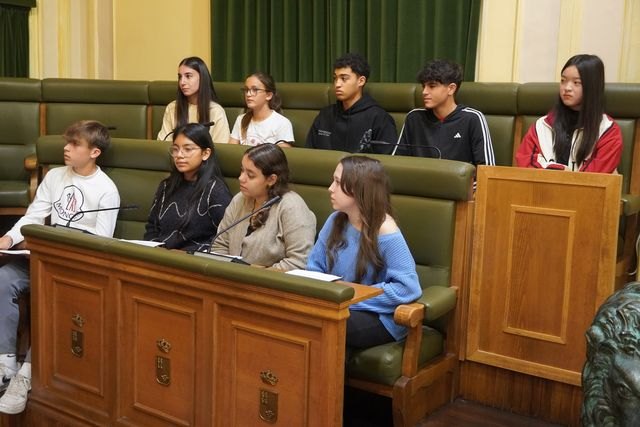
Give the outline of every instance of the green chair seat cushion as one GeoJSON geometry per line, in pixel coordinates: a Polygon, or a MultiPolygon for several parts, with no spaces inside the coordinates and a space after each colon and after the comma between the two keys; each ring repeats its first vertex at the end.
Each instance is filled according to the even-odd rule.
{"type": "MultiPolygon", "coordinates": [[[[364,350],[354,351],[350,354],[346,364],[346,375],[350,378],[364,380],[386,385],[392,386],[401,375],[402,369],[402,358],[404,350],[404,340],[369,348],[364,350]]],[[[429,361],[443,353],[444,345],[444,340],[442,334],[434,329],[424,326],[419,359],[419,366],[422,367],[429,361]]]]}
{"type": "Polygon", "coordinates": [[[622,194],[623,207],[622,209],[625,216],[629,216],[634,214],[640,212],[640,196],[631,194],[622,194]]]}
{"type": "Polygon", "coordinates": [[[0,181],[0,207],[28,207],[30,202],[29,197],[29,184],[23,181],[0,181]]]}

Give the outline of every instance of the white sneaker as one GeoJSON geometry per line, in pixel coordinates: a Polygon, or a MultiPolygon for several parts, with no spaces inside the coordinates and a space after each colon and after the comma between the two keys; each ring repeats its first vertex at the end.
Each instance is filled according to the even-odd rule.
{"type": "Polygon", "coordinates": [[[18,371],[19,367],[15,355],[0,355],[0,392],[6,389],[9,384],[9,381],[15,376],[18,371]]]}
{"type": "Polygon", "coordinates": [[[19,374],[17,374],[12,378],[6,391],[0,399],[0,412],[7,414],[16,414],[21,413],[25,409],[27,401],[27,395],[31,387],[31,379],[19,374]]]}

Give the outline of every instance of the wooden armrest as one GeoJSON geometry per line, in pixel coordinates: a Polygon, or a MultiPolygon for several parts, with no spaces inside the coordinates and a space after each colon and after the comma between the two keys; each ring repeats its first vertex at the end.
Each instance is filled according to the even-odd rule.
{"type": "Polygon", "coordinates": [[[394,313],[394,321],[409,328],[408,334],[405,341],[402,364],[402,375],[408,377],[412,377],[417,373],[418,367],[418,360],[420,351],[422,336],[422,321],[424,317],[425,309],[425,305],[418,303],[404,304],[397,307],[394,313]]]}
{"type": "Polygon", "coordinates": [[[399,305],[396,309],[394,313],[394,321],[398,324],[405,326],[409,328],[414,328],[418,325],[422,325],[422,320],[424,319],[425,309],[424,305],[419,303],[413,303],[411,304],[407,304],[399,305]]]}
{"type": "Polygon", "coordinates": [[[30,154],[24,158],[24,168],[28,171],[34,171],[37,169],[38,163],[37,159],[37,155],[34,153],[35,154],[30,154]]]}
{"type": "MultiPolygon", "coordinates": [[[[455,307],[455,301],[457,297],[458,288],[454,286],[440,288],[434,287],[425,289],[421,298],[426,304],[418,302],[410,304],[399,305],[394,312],[394,321],[399,324],[404,326],[409,329],[405,342],[402,364],[402,375],[408,377],[412,377],[416,375],[418,371],[418,364],[422,338],[422,333],[423,321],[426,315],[427,307],[437,312],[435,318],[439,317],[455,307]],[[453,297],[453,302],[449,301],[453,297]]],[[[429,316],[434,316],[429,312],[429,316]]]]}
{"type": "Polygon", "coordinates": [[[29,198],[31,202],[34,199],[39,179],[39,174],[37,156],[35,153],[29,155],[24,158],[24,164],[25,170],[29,171],[30,175],[29,182],[29,198]]]}

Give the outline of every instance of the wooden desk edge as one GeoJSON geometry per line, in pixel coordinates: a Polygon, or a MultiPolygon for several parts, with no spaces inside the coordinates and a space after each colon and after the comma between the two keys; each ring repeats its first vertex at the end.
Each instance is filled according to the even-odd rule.
{"type": "Polygon", "coordinates": [[[372,286],[364,285],[349,282],[339,281],[337,283],[352,287],[355,292],[353,298],[348,301],[348,304],[351,305],[370,298],[374,297],[383,293],[382,289],[373,287],[372,286]]]}

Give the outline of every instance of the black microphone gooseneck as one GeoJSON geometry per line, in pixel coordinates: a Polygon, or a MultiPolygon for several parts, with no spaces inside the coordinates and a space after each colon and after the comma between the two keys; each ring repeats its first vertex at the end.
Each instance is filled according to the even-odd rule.
{"type": "Polygon", "coordinates": [[[238,219],[231,224],[223,230],[217,232],[215,236],[212,239],[208,251],[206,251],[210,253],[214,243],[217,238],[221,235],[227,232],[234,227],[240,223],[251,217],[257,213],[270,207],[281,200],[281,196],[276,196],[271,199],[265,202],[263,205],[238,219]]]}
{"type": "MultiPolygon", "coordinates": [[[[213,121],[208,121],[210,122],[202,123],[201,124],[201,125],[208,128],[215,125],[215,122],[213,121]]],[[[163,141],[166,141],[168,137],[174,134],[177,129],[177,127],[176,127],[166,135],[163,139],[163,141]]]]}
{"type": "Polygon", "coordinates": [[[65,227],[69,228],[72,221],[78,216],[85,213],[100,212],[104,211],[117,210],[125,210],[138,209],[138,205],[133,204],[131,205],[118,206],[116,207],[102,208],[87,210],[80,210],[76,212],[70,217],[65,226],[65,227]]]}
{"type": "Polygon", "coordinates": [[[404,147],[421,148],[434,150],[437,155],[437,159],[442,159],[442,155],[441,151],[438,147],[431,145],[406,144],[402,143],[396,143],[392,144],[385,141],[380,141],[373,140],[359,144],[360,148],[359,152],[363,153],[367,151],[364,151],[371,148],[374,146],[394,146],[394,152],[390,155],[396,155],[395,153],[396,147],[404,147]]]}

